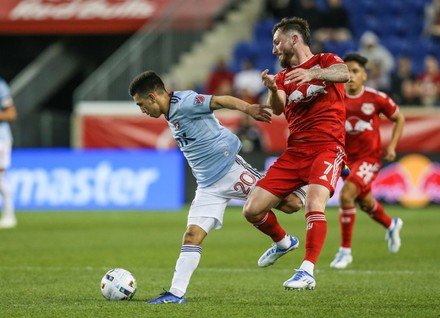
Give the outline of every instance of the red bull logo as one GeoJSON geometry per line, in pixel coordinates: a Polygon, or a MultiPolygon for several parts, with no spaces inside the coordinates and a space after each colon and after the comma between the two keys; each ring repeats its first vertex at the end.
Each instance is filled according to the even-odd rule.
{"type": "Polygon", "coordinates": [[[325,90],[326,86],[324,82],[321,83],[324,85],[317,85],[308,83],[298,86],[296,90],[291,93],[288,98],[289,101],[297,103],[302,102],[308,102],[312,100],[317,96],[320,94],[327,94],[327,91],[325,90]]]}
{"type": "Polygon", "coordinates": [[[387,166],[382,169],[379,175],[373,184],[373,196],[388,202],[399,202],[404,206],[417,208],[425,206],[431,202],[440,203],[440,164],[435,162],[430,161],[427,157],[417,154],[412,154],[404,157],[396,163],[387,166]]]}
{"type": "Polygon", "coordinates": [[[370,122],[365,121],[359,118],[360,117],[353,116],[355,117],[350,117],[346,119],[345,125],[347,134],[348,133],[354,135],[358,134],[366,130],[372,131],[373,129],[373,120],[370,120],[370,122]]]}

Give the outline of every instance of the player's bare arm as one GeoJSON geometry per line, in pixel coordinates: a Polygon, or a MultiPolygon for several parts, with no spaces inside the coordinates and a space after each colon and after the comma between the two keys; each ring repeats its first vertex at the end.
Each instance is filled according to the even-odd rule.
{"type": "Polygon", "coordinates": [[[404,125],[405,119],[402,113],[398,112],[395,116],[391,117],[390,119],[395,122],[393,128],[391,140],[389,144],[385,149],[384,152],[384,159],[387,161],[394,161],[396,157],[396,152],[395,150],[398,142],[402,134],[404,125]]]}
{"type": "Polygon", "coordinates": [[[268,88],[268,103],[272,109],[272,110],[275,115],[279,115],[283,113],[286,100],[286,94],[282,91],[278,90],[276,83],[276,75],[268,74],[269,70],[267,69],[262,72],[262,81],[264,85],[268,88]]]}
{"type": "Polygon", "coordinates": [[[249,115],[258,121],[270,123],[271,121],[271,113],[266,109],[270,109],[270,105],[250,104],[238,98],[228,95],[223,96],[213,96],[210,105],[211,109],[215,110],[223,108],[234,110],[238,110],[244,113],[249,115]]]}
{"type": "Polygon", "coordinates": [[[17,114],[15,106],[12,105],[12,106],[5,107],[1,112],[0,110],[0,121],[15,121],[17,117],[17,114]]]}
{"type": "Polygon", "coordinates": [[[294,81],[298,83],[298,85],[309,82],[313,80],[321,80],[331,82],[338,82],[343,83],[348,82],[349,78],[349,72],[347,66],[344,64],[335,64],[327,68],[306,69],[298,68],[293,70],[286,74],[286,79],[294,81]]]}

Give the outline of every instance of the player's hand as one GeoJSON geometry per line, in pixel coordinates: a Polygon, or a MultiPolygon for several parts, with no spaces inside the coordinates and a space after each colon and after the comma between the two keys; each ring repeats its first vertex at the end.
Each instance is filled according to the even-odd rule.
{"type": "Polygon", "coordinates": [[[268,74],[269,70],[267,69],[263,71],[261,75],[262,79],[262,83],[270,90],[273,92],[276,92],[277,90],[276,79],[276,75],[274,75],[268,74]]]}
{"type": "Polygon", "coordinates": [[[253,104],[248,107],[247,112],[249,115],[258,121],[269,123],[271,123],[271,113],[266,109],[271,109],[271,107],[267,105],[253,104]]]}
{"type": "Polygon", "coordinates": [[[303,69],[299,68],[298,68],[286,73],[286,80],[290,81],[297,82],[298,85],[306,83],[311,81],[314,79],[310,70],[303,69]]]}
{"type": "Polygon", "coordinates": [[[394,148],[392,147],[386,147],[384,151],[384,159],[389,162],[394,161],[396,157],[396,153],[394,148]]]}

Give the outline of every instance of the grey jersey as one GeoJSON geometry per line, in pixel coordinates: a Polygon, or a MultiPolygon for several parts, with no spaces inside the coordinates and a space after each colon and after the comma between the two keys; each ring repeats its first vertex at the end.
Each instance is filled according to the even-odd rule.
{"type": "Polygon", "coordinates": [[[236,135],[226,128],[222,126],[214,115],[210,105],[212,95],[202,95],[190,90],[187,91],[175,91],[170,94],[171,99],[169,112],[167,119],[170,128],[174,138],[187,160],[200,187],[206,187],[214,183],[220,179],[229,171],[235,160],[236,155],[241,148],[241,143],[236,135]]]}
{"type": "MultiPolygon", "coordinates": [[[[3,111],[5,107],[10,107],[8,106],[12,104],[12,98],[10,94],[10,90],[8,85],[4,80],[0,78],[0,110],[2,110],[3,111]]],[[[12,142],[12,136],[10,128],[9,122],[5,121],[0,121],[0,142],[6,142],[4,141],[12,142]]]]}

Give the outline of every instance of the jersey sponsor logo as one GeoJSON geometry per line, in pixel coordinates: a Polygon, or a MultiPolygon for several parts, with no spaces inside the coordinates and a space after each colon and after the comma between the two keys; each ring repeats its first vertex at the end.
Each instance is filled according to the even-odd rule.
{"type": "Polygon", "coordinates": [[[362,112],[367,115],[371,115],[374,111],[375,110],[374,105],[375,104],[369,103],[363,103],[361,107],[362,112]]]}
{"type": "Polygon", "coordinates": [[[349,134],[355,135],[365,131],[368,130],[372,131],[373,130],[373,126],[372,125],[373,121],[371,118],[370,122],[365,121],[357,117],[349,117],[348,119],[347,117],[345,124],[346,132],[349,134]]]}
{"type": "Polygon", "coordinates": [[[199,95],[198,95],[195,97],[194,104],[196,106],[202,105],[205,100],[205,98],[203,96],[199,95]]]}
{"type": "Polygon", "coordinates": [[[363,180],[364,184],[368,184],[372,179],[376,173],[378,173],[380,166],[378,163],[371,163],[364,161],[359,167],[357,172],[356,170],[356,175],[363,180]]]}
{"type": "Polygon", "coordinates": [[[327,94],[325,82],[322,82],[323,85],[308,84],[304,84],[297,87],[297,89],[290,94],[288,98],[290,102],[296,102],[294,103],[305,102],[309,102],[319,94],[327,94]]]}

